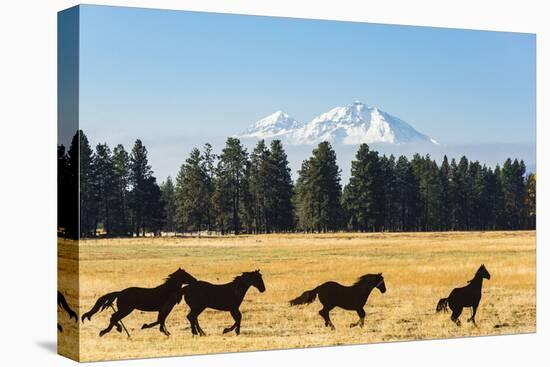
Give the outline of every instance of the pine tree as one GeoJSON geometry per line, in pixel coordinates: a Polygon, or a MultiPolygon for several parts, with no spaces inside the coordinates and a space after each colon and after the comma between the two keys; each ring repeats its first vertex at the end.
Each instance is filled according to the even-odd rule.
{"type": "Polygon", "coordinates": [[[130,175],[131,197],[131,202],[130,206],[132,214],[132,227],[136,236],[145,235],[145,210],[148,191],[151,187],[149,180],[152,175],[151,167],[148,163],[146,147],[142,144],[141,140],[137,139],[132,150],[130,157],[130,175]]]}
{"type": "Polygon", "coordinates": [[[298,172],[299,176],[297,180],[295,188],[294,205],[296,208],[296,213],[298,221],[298,226],[303,230],[307,232],[313,231],[315,228],[315,216],[316,214],[315,209],[316,199],[312,190],[310,190],[313,185],[314,187],[314,181],[311,158],[303,161],[301,168],[298,172]]]}
{"type": "Polygon", "coordinates": [[[113,231],[116,235],[123,236],[128,235],[131,231],[129,219],[129,195],[130,173],[130,156],[123,146],[120,144],[113,149],[112,160],[114,175],[114,189],[116,193],[116,197],[113,203],[112,212],[112,223],[113,231]]]}
{"type": "Polygon", "coordinates": [[[249,234],[254,233],[259,231],[256,228],[255,215],[254,200],[253,193],[251,189],[252,185],[252,166],[250,160],[245,161],[245,168],[241,186],[241,196],[239,214],[241,218],[240,223],[241,221],[242,230],[249,234]]]}
{"type": "Polygon", "coordinates": [[[384,220],[384,208],[385,204],[384,191],[384,185],[380,160],[376,151],[371,151],[367,144],[362,144],[359,148],[355,159],[352,163],[350,182],[345,189],[343,204],[344,208],[350,217],[348,221],[353,228],[360,231],[376,231],[383,228],[384,220]]]}
{"type": "Polygon", "coordinates": [[[175,232],[176,224],[176,215],[175,192],[175,187],[172,180],[170,176],[168,176],[165,182],[162,183],[160,188],[161,190],[161,198],[165,205],[164,218],[165,216],[165,224],[163,228],[166,232],[175,232]]]}
{"type": "Polygon", "coordinates": [[[399,230],[404,231],[412,231],[416,230],[416,221],[418,209],[419,191],[418,183],[413,171],[412,167],[408,160],[405,156],[400,156],[397,161],[395,169],[395,181],[397,205],[397,210],[399,214],[399,230]]]}
{"type": "Polygon", "coordinates": [[[526,215],[526,204],[527,190],[524,179],[525,171],[525,166],[522,160],[520,163],[516,158],[512,163],[512,159],[507,159],[502,166],[501,176],[504,204],[504,213],[503,213],[506,229],[520,229],[524,227],[526,215]]]}
{"type": "Polygon", "coordinates": [[[272,196],[272,182],[271,174],[273,173],[270,167],[270,152],[267,148],[264,140],[260,140],[257,144],[250,156],[250,165],[246,181],[250,196],[252,216],[254,229],[256,233],[269,233],[271,224],[270,222],[272,214],[269,201],[272,196]]]}
{"type": "Polygon", "coordinates": [[[162,194],[159,185],[158,185],[154,176],[151,175],[147,177],[144,183],[144,206],[143,223],[144,231],[152,232],[156,236],[161,235],[161,231],[165,223],[165,203],[162,199],[162,194]]]}
{"type": "Polygon", "coordinates": [[[117,198],[115,183],[115,173],[110,148],[105,144],[98,144],[93,158],[94,180],[93,185],[97,200],[98,210],[94,225],[96,228],[101,224],[105,234],[109,235],[113,233],[113,226],[112,209],[117,198]]]}
{"type": "Polygon", "coordinates": [[[428,185],[428,195],[427,202],[429,223],[427,225],[428,230],[433,231],[439,231],[443,229],[444,225],[443,215],[444,211],[442,203],[442,197],[444,194],[444,188],[442,182],[439,168],[435,160],[431,160],[427,155],[426,162],[426,168],[428,177],[427,181],[428,185]]]}
{"type": "Polygon", "coordinates": [[[329,142],[322,142],[313,150],[313,154],[311,158],[303,163],[299,175],[296,188],[299,221],[302,229],[308,231],[315,230],[318,232],[334,231],[340,228],[343,211],[341,205],[341,197],[340,170],[336,162],[336,154],[329,142]]]}
{"type": "Polygon", "coordinates": [[[202,159],[203,165],[203,169],[205,173],[206,183],[205,182],[208,200],[205,204],[206,216],[206,225],[208,231],[212,231],[214,227],[215,222],[215,218],[214,197],[216,174],[216,168],[215,163],[217,156],[213,152],[211,144],[205,143],[203,150],[203,155],[202,159]]]}
{"type": "Polygon", "coordinates": [[[207,209],[210,199],[207,188],[207,178],[200,151],[194,147],[189,157],[181,167],[178,175],[176,179],[175,200],[176,208],[175,212],[176,216],[177,227],[184,231],[201,231],[207,222],[207,209]]]}
{"type": "Polygon", "coordinates": [[[532,229],[536,228],[536,173],[530,173],[527,178],[527,228],[532,229]]]}
{"type": "Polygon", "coordinates": [[[270,153],[268,159],[270,173],[268,174],[270,191],[271,193],[268,198],[268,210],[270,218],[270,227],[277,232],[293,230],[294,226],[294,209],[292,201],[293,191],[293,184],[288,159],[280,140],[272,140],[270,146],[270,153]]]}
{"type": "Polygon", "coordinates": [[[504,206],[505,207],[503,186],[502,179],[502,171],[499,165],[496,165],[494,172],[494,190],[493,209],[494,225],[494,229],[507,229],[506,223],[504,211],[505,211],[504,206]]]}
{"type": "Polygon", "coordinates": [[[467,178],[466,196],[468,201],[467,214],[468,222],[469,220],[468,230],[474,230],[479,229],[481,202],[481,196],[482,190],[481,186],[482,182],[481,167],[478,161],[470,162],[467,174],[468,180],[467,178]]]}
{"type": "Polygon", "coordinates": [[[440,204],[439,214],[440,218],[441,229],[445,231],[449,230],[451,226],[451,207],[450,182],[451,178],[450,171],[450,167],[447,156],[445,155],[441,164],[439,171],[439,178],[441,190],[439,198],[440,204]]]}
{"type": "Polygon", "coordinates": [[[96,179],[94,175],[93,160],[93,152],[88,141],[87,137],[82,130],[78,130],[78,145],[74,140],[71,145],[72,151],[70,152],[71,162],[71,166],[75,167],[79,167],[80,195],[80,233],[82,237],[96,236],[96,219],[98,214],[97,197],[94,185],[96,179]]]}
{"type": "Polygon", "coordinates": [[[463,155],[457,165],[454,159],[451,162],[451,180],[452,202],[452,221],[453,219],[452,228],[454,230],[469,230],[469,221],[468,219],[470,199],[468,192],[470,185],[468,172],[469,162],[467,158],[463,155]]]}
{"type": "Polygon", "coordinates": [[[518,229],[525,229],[527,224],[528,212],[528,203],[527,199],[528,195],[528,188],[526,178],[526,167],[524,161],[520,160],[518,164],[517,171],[517,191],[519,211],[518,229]]]}
{"type": "Polygon", "coordinates": [[[217,169],[217,173],[216,188],[214,197],[218,214],[219,224],[223,232],[227,230],[232,230],[234,234],[239,234],[241,229],[243,189],[243,183],[248,155],[238,139],[234,138],[228,138],[220,156],[217,169]]]}
{"type": "Polygon", "coordinates": [[[380,160],[381,173],[384,191],[383,217],[384,221],[383,227],[384,231],[392,231],[396,229],[397,217],[398,217],[397,210],[397,197],[396,188],[395,165],[396,164],[395,157],[391,154],[389,158],[384,155],[380,160]]]}
{"type": "Polygon", "coordinates": [[[419,201],[417,206],[418,210],[418,229],[425,231],[433,230],[439,228],[439,221],[438,212],[439,208],[437,204],[438,197],[441,193],[440,181],[438,179],[438,168],[436,163],[432,161],[430,156],[422,157],[416,153],[410,163],[417,181],[419,190],[419,201]]]}

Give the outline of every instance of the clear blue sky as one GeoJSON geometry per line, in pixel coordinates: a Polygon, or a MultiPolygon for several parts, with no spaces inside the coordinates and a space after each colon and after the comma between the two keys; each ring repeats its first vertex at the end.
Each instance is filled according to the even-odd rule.
{"type": "Polygon", "coordinates": [[[360,100],[369,105],[378,107],[409,122],[418,130],[445,144],[471,144],[535,142],[535,35],[525,34],[279,18],[94,6],[82,6],[80,16],[80,124],[93,141],[121,142],[128,146],[138,136],[149,146],[161,144],[166,147],[165,152],[179,152],[178,145],[200,145],[206,140],[226,137],[244,130],[253,122],[279,109],[302,121],[307,121],[333,107],[360,100]]]}

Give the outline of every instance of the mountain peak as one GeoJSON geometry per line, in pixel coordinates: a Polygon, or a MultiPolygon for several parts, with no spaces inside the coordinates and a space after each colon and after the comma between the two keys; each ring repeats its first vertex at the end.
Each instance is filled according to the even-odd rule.
{"type": "Polygon", "coordinates": [[[254,124],[257,125],[262,125],[260,126],[269,125],[275,125],[281,122],[282,122],[286,121],[289,117],[287,114],[280,110],[277,111],[259,120],[254,124]]]}
{"type": "Polygon", "coordinates": [[[255,122],[245,133],[240,135],[241,137],[248,138],[258,138],[273,137],[284,134],[293,129],[298,127],[298,122],[287,114],[280,110],[278,110],[273,113],[255,122]]]}
{"type": "Polygon", "coordinates": [[[415,130],[410,124],[375,107],[370,107],[360,101],[356,100],[351,104],[334,108],[316,117],[307,123],[301,124],[282,111],[278,111],[256,122],[244,133],[239,136],[243,138],[279,138],[290,144],[300,145],[307,144],[317,144],[323,141],[353,145],[364,143],[386,143],[390,144],[419,143],[438,144],[437,141],[415,130]]]}

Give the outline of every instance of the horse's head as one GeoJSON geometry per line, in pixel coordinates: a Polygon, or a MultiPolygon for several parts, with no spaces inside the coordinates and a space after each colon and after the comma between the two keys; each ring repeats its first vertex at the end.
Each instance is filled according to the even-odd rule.
{"type": "Polygon", "coordinates": [[[490,273],[489,273],[483,263],[478,270],[476,274],[482,278],[489,280],[491,276],[490,277],[490,273]]]}
{"type": "Polygon", "coordinates": [[[378,273],[380,274],[377,274],[378,278],[376,287],[381,293],[385,293],[386,292],[386,288],[383,276],[382,277],[382,273],[378,273]]]}
{"type": "Polygon", "coordinates": [[[198,280],[184,270],[180,268],[179,267],[176,271],[168,276],[168,281],[170,281],[177,282],[179,285],[195,283],[198,280]]]}
{"type": "Polygon", "coordinates": [[[266,289],[263,280],[262,276],[259,269],[251,272],[244,273],[249,284],[253,286],[258,289],[261,293],[265,292],[266,289]]]}

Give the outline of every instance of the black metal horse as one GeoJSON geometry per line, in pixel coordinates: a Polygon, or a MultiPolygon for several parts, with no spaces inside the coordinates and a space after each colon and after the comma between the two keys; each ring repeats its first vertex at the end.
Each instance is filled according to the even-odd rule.
{"type": "Polygon", "coordinates": [[[304,292],[298,297],[290,301],[290,306],[312,303],[318,295],[319,299],[323,306],[319,313],[325,322],[325,326],[334,330],[335,328],[330,318],[329,312],[336,307],[340,307],[347,310],[356,311],[360,319],[355,323],[350,324],[350,328],[358,325],[363,328],[365,315],[364,307],[370,294],[374,288],[379,289],[381,293],[385,293],[386,289],[383,276],[380,272],[379,274],[367,274],[362,276],[351,286],[345,286],[333,281],[326,282],[311,290],[304,292]]]}
{"type": "MultiPolygon", "coordinates": [[[[265,291],[265,287],[262,276],[259,270],[249,272],[245,272],[235,278],[232,282],[220,285],[216,284],[212,284],[204,281],[197,281],[181,289],[180,294],[182,294],[190,308],[190,312],[187,316],[191,326],[191,330],[193,335],[205,336],[206,335],[200,326],[198,320],[198,316],[207,308],[211,308],[217,310],[230,312],[235,322],[232,326],[223,330],[224,334],[235,330],[236,334],[240,335],[241,320],[242,316],[239,308],[249,288],[253,286],[263,293],[265,291]]],[[[173,302],[169,302],[166,306],[171,309],[170,307],[173,302]]],[[[178,296],[173,296],[176,301],[178,296]]]]}
{"type": "MultiPolygon", "coordinates": [[[[105,295],[99,298],[91,310],[82,315],[82,323],[86,319],[90,320],[94,314],[107,308],[112,307],[115,300],[117,301],[117,307],[119,309],[112,314],[108,327],[98,334],[102,336],[111,331],[112,327],[116,327],[117,331],[122,332],[122,326],[120,321],[134,310],[154,312],[160,312],[166,303],[183,285],[193,283],[197,281],[194,277],[180,268],[169,276],[164,283],[154,288],[147,288],[131,287],[118,292],[113,292],[105,295]]],[[[160,331],[167,335],[170,335],[163,322],[160,327],[160,331]]]]}
{"type": "Polygon", "coordinates": [[[472,315],[467,321],[472,323],[476,326],[475,318],[482,294],[482,287],[483,279],[490,279],[490,275],[484,265],[482,264],[477,271],[473,279],[468,282],[469,284],[463,287],[453,289],[447,298],[440,299],[436,308],[436,312],[447,312],[449,307],[452,311],[451,320],[459,326],[461,325],[459,318],[464,307],[472,307],[472,315]]]}

